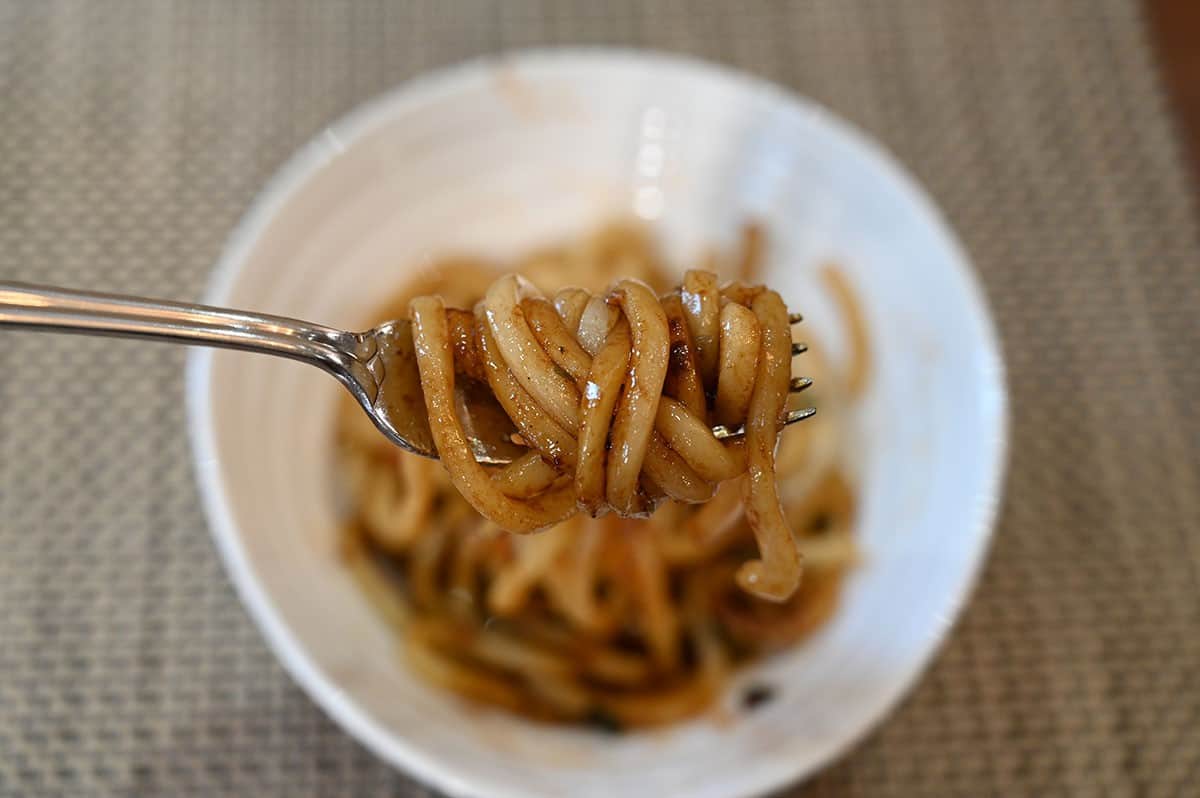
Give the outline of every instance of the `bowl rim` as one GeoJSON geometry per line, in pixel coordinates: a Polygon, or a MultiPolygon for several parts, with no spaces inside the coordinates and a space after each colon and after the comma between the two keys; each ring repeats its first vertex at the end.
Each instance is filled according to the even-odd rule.
{"type": "MultiPolygon", "coordinates": [[[[887,718],[909,694],[948,639],[975,587],[996,527],[1008,463],[1010,408],[1002,347],[983,288],[961,241],[925,188],[885,146],[817,102],[757,75],[690,56],[653,50],[603,46],[572,46],[525,49],[486,55],[422,73],[369,100],[329,124],[290,157],[266,183],[232,231],[210,276],[203,302],[224,306],[259,235],[306,181],[349,144],[359,140],[400,112],[440,95],[451,94],[488,71],[501,66],[544,68],[551,65],[630,66],[686,72],[690,79],[719,81],[803,111],[854,148],[897,185],[927,222],[943,235],[972,313],[981,323],[985,377],[991,378],[996,406],[993,427],[984,437],[985,477],[979,512],[969,522],[974,545],[947,608],[946,621],[930,639],[926,648],[864,723],[808,760],[768,768],[745,768],[737,796],[757,796],[803,780],[846,755],[887,718]]],[[[272,598],[254,572],[229,503],[218,461],[211,395],[213,349],[192,348],[186,364],[185,395],[193,465],[204,512],[222,562],[244,606],[287,673],[330,718],[385,762],[448,794],[465,798],[517,798],[524,794],[466,777],[438,756],[427,754],[375,720],[319,669],[283,619],[272,598]]]]}

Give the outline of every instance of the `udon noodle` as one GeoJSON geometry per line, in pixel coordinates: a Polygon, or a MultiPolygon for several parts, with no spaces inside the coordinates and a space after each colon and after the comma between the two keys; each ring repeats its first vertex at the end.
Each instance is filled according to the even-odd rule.
{"type": "Polygon", "coordinates": [[[655,296],[669,284],[658,255],[641,229],[615,225],[568,247],[541,251],[509,267],[529,280],[506,277],[492,264],[473,260],[444,261],[425,271],[379,318],[412,317],[423,386],[442,463],[408,455],[389,444],[352,405],[340,415],[339,443],[351,501],[343,547],[348,565],[378,609],[402,632],[407,663],[428,679],[470,698],[544,720],[583,721],[624,728],[664,724],[710,707],[734,666],[806,636],[834,611],[841,579],[857,555],[850,534],[855,497],[842,462],[845,412],[869,379],[870,365],[861,318],[848,283],[835,267],[823,269],[822,279],[850,328],[847,366],[835,370],[815,345],[802,360],[821,413],[776,438],[789,401],[792,339],[785,306],[773,291],[720,285],[711,271],[752,281],[764,248],[761,231],[748,226],[736,258],[709,257],[706,271],[689,272],[677,293],[655,296]],[[476,464],[454,409],[455,370],[487,383],[516,425],[529,454],[502,469],[476,464]],[[478,357],[469,365],[455,362],[454,324],[471,326],[478,357]],[[744,443],[722,443],[713,438],[708,425],[746,424],[744,443]],[[454,319],[447,307],[474,308],[474,319],[454,319]],[[559,289],[549,300],[531,286],[559,289]]]}

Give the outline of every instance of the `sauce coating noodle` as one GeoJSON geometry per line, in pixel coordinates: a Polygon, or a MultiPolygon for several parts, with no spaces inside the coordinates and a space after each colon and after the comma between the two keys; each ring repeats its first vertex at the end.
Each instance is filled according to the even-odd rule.
{"type": "MultiPolygon", "coordinates": [[[[657,725],[696,715],[712,704],[733,667],[810,634],[834,611],[843,574],[857,558],[850,534],[855,498],[840,461],[845,412],[825,410],[848,401],[846,375],[859,392],[871,371],[864,332],[852,331],[850,365],[833,370],[815,345],[803,362],[822,412],[776,439],[789,399],[791,333],[783,301],[767,289],[720,288],[715,276],[690,271],[678,292],[659,299],[664,270],[642,230],[615,225],[568,247],[536,253],[515,265],[529,283],[472,260],[443,261],[412,284],[380,318],[411,315],[431,421],[442,464],[398,452],[350,405],[340,417],[339,438],[352,512],[343,540],[347,564],[384,616],[401,630],[408,664],[426,678],[465,696],[532,717],[624,728],[657,725]],[[531,452],[503,469],[476,464],[454,409],[454,384],[469,373],[486,380],[531,452]],[[473,318],[478,364],[456,365],[447,306],[470,307],[478,300],[473,318]],[[710,423],[747,425],[744,444],[722,444],[711,435],[710,423]],[[622,277],[605,296],[572,287],[544,297],[531,286],[601,285],[622,277]]],[[[752,280],[766,243],[752,226],[729,271],[752,280]]],[[[847,320],[861,324],[850,285],[839,274],[831,291],[847,320]]]]}

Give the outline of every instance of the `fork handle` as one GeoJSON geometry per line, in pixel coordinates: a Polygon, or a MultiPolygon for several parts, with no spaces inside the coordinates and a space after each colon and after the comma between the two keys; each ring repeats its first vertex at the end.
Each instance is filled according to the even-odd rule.
{"type": "Polygon", "coordinates": [[[95,335],[148,338],[179,343],[229,348],[291,358],[315,364],[343,380],[357,375],[371,355],[374,342],[370,337],[282,317],[187,303],[0,281],[0,327],[95,335]]]}

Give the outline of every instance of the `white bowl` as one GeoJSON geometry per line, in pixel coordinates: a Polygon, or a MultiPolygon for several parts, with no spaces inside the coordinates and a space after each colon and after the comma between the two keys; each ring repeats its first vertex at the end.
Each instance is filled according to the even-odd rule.
{"type": "Polygon", "coordinates": [[[331,430],[338,384],[314,368],[260,356],[196,349],[189,364],[190,425],[202,496],[216,541],[239,593],[287,670],[337,722],[381,757],[456,796],[682,796],[712,798],[758,794],[812,773],[858,740],[894,706],[931,658],[967,596],[987,545],[1001,486],[1006,438],[1005,392],[996,337],[964,252],[928,197],[882,149],[825,110],[757,80],[693,60],[628,52],[571,50],[523,54],[472,63],[409,83],[329,127],[273,179],[237,230],[214,276],[207,301],[354,328],[426,258],[449,251],[474,251],[504,257],[632,212],[655,221],[668,250],[678,261],[730,238],[745,218],[763,219],[772,237],[767,281],[820,332],[831,334],[831,310],[815,289],[816,268],[827,256],[838,259],[863,296],[878,368],[853,423],[862,502],[856,534],[866,552],[836,616],[813,640],[753,668],[744,678],[766,679],[780,689],[774,702],[721,726],[703,719],[663,731],[615,737],[538,725],[464,704],[409,675],[397,656],[397,641],[337,562],[331,430]]]}

